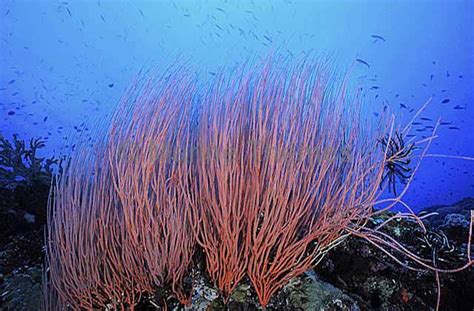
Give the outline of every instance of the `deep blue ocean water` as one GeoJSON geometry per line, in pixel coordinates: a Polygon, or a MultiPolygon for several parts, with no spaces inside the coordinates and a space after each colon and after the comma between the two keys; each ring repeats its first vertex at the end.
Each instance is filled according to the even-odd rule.
{"type": "MultiPolygon", "coordinates": [[[[97,122],[105,122],[127,87],[141,69],[165,66],[178,59],[191,62],[201,76],[210,75],[219,68],[264,56],[273,50],[294,59],[308,54],[329,56],[340,71],[353,65],[351,78],[364,89],[365,98],[370,108],[365,117],[374,119],[384,106],[388,106],[401,124],[410,120],[412,115],[432,95],[432,101],[423,114],[422,124],[414,127],[419,135],[429,135],[425,127],[434,125],[437,119],[451,123],[441,127],[429,153],[474,157],[474,1],[288,1],[98,1],[0,0],[0,134],[9,137],[16,133],[22,138],[42,136],[48,140],[45,154],[59,154],[70,144],[78,129],[83,132],[97,122]]],[[[416,209],[435,204],[449,204],[468,196],[474,196],[474,161],[426,157],[404,200],[416,209]]]]}

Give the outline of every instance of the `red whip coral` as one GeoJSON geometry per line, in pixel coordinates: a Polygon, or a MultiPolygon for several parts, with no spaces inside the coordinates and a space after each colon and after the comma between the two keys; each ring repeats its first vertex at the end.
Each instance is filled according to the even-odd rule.
{"type": "Polygon", "coordinates": [[[408,177],[403,174],[404,188],[396,198],[379,199],[388,163],[394,175],[415,149],[424,145],[419,159],[429,156],[426,152],[434,136],[418,142],[398,143],[390,149],[395,135],[401,141],[409,129],[395,130],[393,121],[385,117],[375,130],[369,121],[364,121],[359,97],[346,91],[347,81],[331,70],[329,63],[306,60],[295,64],[280,58],[270,58],[258,64],[243,66],[228,75],[219,72],[210,84],[198,87],[191,74],[182,67],[176,67],[160,76],[136,83],[124,96],[107,132],[93,151],[81,146],[53,184],[49,210],[47,252],[50,297],[57,297],[57,308],[89,309],[106,306],[133,309],[143,294],[151,294],[159,287],[169,287],[181,303],[190,303],[190,293],[182,284],[190,266],[196,242],[204,253],[208,275],[218,288],[226,302],[243,277],[249,278],[263,307],[267,306],[273,294],[289,281],[320,261],[325,254],[350,234],[364,238],[396,259],[386,248],[390,248],[421,266],[437,272],[453,272],[469,267],[473,262],[468,251],[468,263],[459,269],[443,270],[432,266],[379,230],[396,218],[410,217],[422,223],[402,200],[419,166],[419,160],[408,177]],[[366,226],[370,217],[396,205],[405,206],[409,212],[395,215],[375,228],[366,226]]]}
{"type": "Polygon", "coordinates": [[[142,293],[153,293],[157,287],[169,286],[181,302],[188,303],[191,294],[182,287],[183,278],[189,266],[194,249],[191,215],[180,181],[186,174],[187,165],[183,155],[187,146],[188,121],[187,117],[193,94],[193,83],[189,75],[185,79],[183,70],[166,72],[165,76],[138,83],[128,91],[113,119],[107,135],[93,151],[83,147],[75,153],[54,185],[52,192],[48,225],[48,255],[50,291],[58,300],[57,307],[85,308],[90,309],[109,305],[115,308],[134,308],[142,293]],[[168,83],[169,79],[176,83],[168,83]]]}
{"type": "Polygon", "coordinates": [[[218,76],[213,87],[205,96],[200,122],[196,160],[198,204],[200,211],[198,242],[205,250],[208,272],[226,298],[246,273],[250,278],[262,305],[267,305],[271,296],[293,277],[302,273],[321,258],[327,250],[336,244],[345,233],[344,228],[354,221],[365,218],[372,211],[372,204],[376,199],[383,170],[381,156],[367,150],[375,150],[376,139],[360,125],[356,100],[345,99],[344,85],[335,85],[325,66],[306,63],[296,66],[269,61],[258,66],[248,73],[240,73],[237,81],[218,76]]]}

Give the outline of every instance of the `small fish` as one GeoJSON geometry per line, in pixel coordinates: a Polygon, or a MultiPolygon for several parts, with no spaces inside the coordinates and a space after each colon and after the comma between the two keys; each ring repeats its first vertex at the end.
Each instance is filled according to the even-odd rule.
{"type": "Polygon", "coordinates": [[[452,127],[448,127],[448,129],[455,130],[459,130],[460,128],[459,127],[451,126],[452,127]]]}
{"type": "Polygon", "coordinates": [[[450,122],[441,122],[438,124],[443,125],[449,125],[452,123],[450,122]]]}
{"type": "Polygon", "coordinates": [[[43,120],[43,122],[46,122],[48,118],[48,116],[45,116],[43,120]]]}
{"type": "Polygon", "coordinates": [[[412,125],[422,125],[422,123],[420,122],[413,122],[412,125]]]}
{"type": "Polygon", "coordinates": [[[430,76],[430,80],[432,81],[434,77],[434,75],[432,73],[430,76]]]}
{"type": "Polygon", "coordinates": [[[214,76],[217,74],[214,72],[209,71],[209,75],[210,74],[214,76]]]}
{"type": "Polygon", "coordinates": [[[9,84],[13,84],[15,82],[14,78],[13,80],[11,80],[10,79],[9,84]]]}
{"type": "Polygon", "coordinates": [[[142,17],[145,17],[143,12],[140,8],[139,11],[142,17]]]}
{"type": "Polygon", "coordinates": [[[373,42],[376,42],[378,40],[382,40],[384,42],[387,40],[383,37],[379,35],[371,35],[372,38],[377,39],[373,42]]]}
{"type": "Polygon", "coordinates": [[[369,69],[370,67],[369,63],[368,63],[365,61],[361,59],[357,58],[356,61],[368,67],[369,69]]]}
{"type": "Polygon", "coordinates": [[[446,77],[450,77],[450,74],[448,70],[446,73],[446,77]]]}
{"type": "Polygon", "coordinates": [[[401,103],[399,104],[401,109],[402,108],[408,109],[408,108],[405,104],[401,103]]]}
{"type": "Polygon", "coordinates": [[[114,83],[109,83],[111,84],[108,84],[109,89],[110,88],[114,87],[114,83]]]}
{"type": "Polygon", "coordinates": [[[11,115],[15,115],[15,111],[10,111],[9,110],[8,115],[13,116],[11,115]]]}
{"type": "Polygon", "coordinates": [[[419,119],[422,119],[420,120],[428,121],[432,121],[432,119],[425,117],[423,117],[419,119]]]}
{"type": "Polygon", "coordinates": [[[450,102],[450,99],[447,98],[443,100],[442,101],[443,104],[450,102]]]}
{"type": "Polygon", "coordinates": [[[68,13],[72,18],[72,14],[69,8],[66,8],[68,12],[68,13]]]}
{"type": "Polygon", "coordinates": [[[215,9],[221,12],[225,13],[225,10],[219,7],[218,7],[215,9]]]}
{"type": "Polygon", "coordinates": [[[457,106],[453,107],[453,109],[458,110],[463,110],[467,108],[459,105],[455,105],[457,106]]]}
{"type": "Polygon", "coordinates": [[[373,112],[373,113],[375,117],[379,117],[379,113],[373,112]]]}
{"type": "Polygon", "coordinates": [[[373,89],[379,89],[379,87],[377,86],[373,86],[369,89],[375,90],[373,89]]]}
{"type": "Polygon", "coordinates": [[[461,79],[463,78],[463,75],[461,75],[457,76],[461,79]]]}

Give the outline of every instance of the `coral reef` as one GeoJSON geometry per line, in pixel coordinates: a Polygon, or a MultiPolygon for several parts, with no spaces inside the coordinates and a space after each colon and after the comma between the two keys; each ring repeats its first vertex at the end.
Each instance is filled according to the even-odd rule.
{"type": "MultiPolygon", "coordinates": [[[[409,310],[432,309],[436,304],[437,289],[435,274],[428,270],[412,271],[390,259],[384,252],[374,248],[366,241],[351,237],[336,248],[315,269],[322,279],[349,293],[359,304],[362,310],[409,310]]],[[[464,211],[474,209],[474,199],[468,198],[449,206],[434,206],[421,211],[420,215],[435,212],[439,214],[424,219],[427,230],[426,234],[415,221],[403,219],[385,228],[386,232],[396,237],[398,241],[421,257],[428,258],[434,254],[439,266],[446,268],[460,265],[467,260],[466,255],[468,228],[464,226],[463,230],[451,230],[447,223],[439,220],[448,211],[462,218],[460,222],[464,224],[469,223],[471,217],[464,211]],[[449,249],[440,247],[443,243],[450,245],[449,249]],[[435,240],[443,241],[438,245],[435,240]]],[[[474,277],[473,268],[471,267],[461,272],[455,273],[440,274],[441,290],[441,310],[472,310],[474,303],[472,295],[474,291],[474,277]]],[[[382,222],[394,213],[387,212],[373,219],[372,226],[382,222]]]]}
{"type": "MultiPolygon", "coordinates": [[[[360,310],[427,308],[439,304],[440,298],[449,297],[449,304],[462,309],[456,300],[471,303],[465,290],[451,291],[464,282],[470,282],[473,211],[445,208],[440,221],[429,210],[416,216],[402,199],[431,143],[432,137],[416,143],[419,155],[413,157],[414,143],[404,144],[406,130],[398,131],[391,120],[379,125],[377,131],[360,118],[359,97],[348,94],[345,80],[339,81],[323,63],[287,63],[270,58],[249,68],[244,66],[228,76],[223,72],[217,73],[211,84],[198,86],[193,74],[181,66],[171,67],[159,76],[137,81],[125,94],[104,135],[97,138],[95,145],[77,143],[65,167],[52,177],[51,166],[58,161],[37,157],[36,150],[45,146],[40,140],[31,140],[29,149],[15,136],[13,145],[3,140],[2,151],[3,189],[15,189],[21,186],[40,191],[39,200],[48,201],[43,282],[43,308],[48,310],[75,309],[107,309],[188,308],[212,310],[360,310]],[[382,197],[384,189],[394,190],[397,178],[404,186],[396,197],[382,197]],[[391,208],[400,203],[408,212],[390,213],[391,208]],[[52,185],[49,200],[47,182],[52,185]]],[[[23,253],[32,231],[41,229],[35,213],[23,212],[23,221],[34,225],[12,235],[10,243],[2,243],[0,253],[3,305],[9,309],[14,304],[27,311],[18,301],[37,301],[37,270],[41,250],[23,253]],[[31,294],[24,294],[20,288],[31,288],[31,294]]]]}
{"type": "MultiPolygon", "coordinates": [[[[460,267],[445,265],[444,261],[459,263],[452,255],[455,248],[444,234],[428,230],[421,220],[429,216],[417,217],[402,200],[433,139],[405,143],[406,128],[401,130],[387,117],[376,127],[361,117],[361,100],[347,90],[347,81],[338,77],[325,63],[306,60],[295,63],[271,56],[261,62],[236,69],[229,74],[220,71],[208,85],[199,85],[187,67],[173,66],[158,76],[146,77],[132,86],[124,95],[107,131],[92,148],[79,144],[63,172],[56,176],[51,197],[48,216],[46,293],[47,309],[86,308],[135,309],[143,296],[151,297],[164,306],[170,293],[185,306],[192,301],[192,288],[189,276],[195,250],[199,250],[209,282],[218,289],[217,295],[225,304],[230,303],[236,288],[248,282],[261,307],[283,307],[272,301],[275,295],[321,261],[332,249],[352,236],[361,238],[405,268],[419,272],[434,271],[438,285],[440,272],[457,272],[469,268],[473,263],[468,250],[460,267]],[[387,231],[402,220],[411,222],[421,230],[415,238],[422,251],[400,244],[403,231],[387,231]],[[381,198],[387,186],[394,191],[397,178],[404,186],[396,197],[381,198]],[[388,214],[374,222],[374,218],[399,204],[407,209],[406,213],[388,214]]],[[[388,279],[376,285],[369,279],[362,287],[365,291],[380,292],[379,300],[390,300],[395,290],[401,290],[405,301],[410,299],[409,293],[388,279]]],[[[471,232],[466,247],[470,246],[471,232]]]]}
{"type": "Polygon", "coordinates": [[[41,227],[46,221],[46,202],[51,181],[53,166],[57,165],[58,161],[54,158],[42,158],[38,156],[38,150],[44,147],[44,143],[40,138],[32,139],[28,145],[14,134],[12,142],[0,135],[0,239],[2,243],[6,242],[9,235],[13,233],[17,233],[22,230],[27,230],[33,227],[41,227]]]}
{"type": "MultiPolygon", "coordinates": [[[[375,152],[381,132],[373,130],[360,117],[361,101],[346,90],[346,81],[338,78],[323,61],[294,63],[270,57],[249,67],[244,66],[228,75],[220,71],[213,83],[198,90],[196,82],[187,69],[179,66],[164,72],[159,78],[151,77],[137,83],[125,94],[106,134],[93,149],[79,146],[62,174],[58,175],[53,187],[48,222],[47,256],[49,301],[57,303],[53,308],[69,305],[75,308],[94,308],[109,305],[113,308],[134,308],[141,295],[151,295],[158,288],[170,288],[183,305],[189,301],[189,292],[183,284],[196,244],[203,250],[208,277],[216,285],[223,300],[227,301],[244,277],[249,279],[261,305],[267,307],[273,295],[294,278],[302,274],[347,236],[363,229],[381,193],[379,189],[387,162],[397,155],[387,151],[375,152]]],[[[382,124],[382,129],[388,129],[390,124],[382,124]]]]}
{"type": "MultiPolygon", "coordinates": [[[[349,238],[335,249],[315,267],[316,275],[310,271],[291,280],[283,289],[276,293],[267,306],[267,310],[377,310],[385,309],[398,310],[416,310],[433,308],[436,302],[436,286],[433,272],[413,272],[394,262],[382,252],[375,249],[367,242],[356,238],[349,238]]],[[[9,242],[0,245],[0,310],[38,310],[42,292],[41,286],[43,230],[39,228],[16,232],[9,237],[9,242]]],[[[225,307],[229,310],[261,310],[257,297],[248,279],[244,278],[230,297],[226,307],[221,300],[217,289],[206,275],[204,261],[199,251],[195,254],[194,263],[189,275],[193,285],[192,304],[186,309],[197,310],[221,310],[225,307]]],[[[473,268],[454,274],[441,274],[442,295],[441,306],[442,310],[472,310],[474,303],[472,296],[474,280],[473,268]]],[[[469,220],[466,210],[474,209],[474,198],[467,198],[450,206],[436,206],[425,209],[425,211],[440,213],[425,220],[431,231],[438,232],[447,229],[444,219],[448,214],[463,215],[462,224],[469,220]]],[[[172,292],[168,289],[164,289],[143,297],[135,309],[140,310],[153,310],[166,303],[170,310],[180,310],[179,301],[173,298],[172,292]]],[[[419,245],[411,237],[422,236],[419,226],[410,221],[402,220],[386,229],[414,249],[423,250],[419,245]]],[[[464,261],[466,236],[467,232],[465,227],[461,232],[447,230],[446,234],[450,243],[457,245],[450,260],[452,264],[464,261]]],[[[381,223],[393,214],[385,213],[373,218],[373,224],[381,223]]],[[[44,189],[44,194],[39,197],[47,198],[48,189],[44,189]]]]}

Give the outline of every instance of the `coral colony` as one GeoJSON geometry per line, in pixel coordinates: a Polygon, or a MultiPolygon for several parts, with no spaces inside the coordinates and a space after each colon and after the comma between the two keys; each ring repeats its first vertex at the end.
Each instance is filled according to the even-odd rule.
{"type": "MultiPolygon", "coordinates": [[[[79,145],[54,181],[49,204],[47,243],[46,304],[49,309],[90,309],[107,306],[113,309],[134,308],[142,296],[156,292],[157,288],[167,287],[182,304],[190,304],[192,290],[183,280],[189,275],[195,251],[199,249],[205,258],[205,271],[225,302],[243,278],[248,278],[262,306],[268,305],[272,296],[293,278],[317,264],[327,252],[351,235],[364,238],[400,262],[402,256],[416,266],[431,269],[437,273],[443,271],[406,249],[381,230],[394,219],[411,218],[423,225],[403,201],[403,197],[432,139],[415,142],[404,139],[408,129],[399,130],[390,117],[381,123],[371,124],[363,116],[361,98],[351,93],[345,79],[334,72],[327,61],[290,63],[278,57],[270,57],[264,61],[239,67],[229,73],[217,72],[210,82],[202,83],[186,66],[176,66],[135,83],[123,97],[106,133],[93,148],[79,145]],[[367,225],[371,216],[397,205],[404,206],[407,212],[397,214],[374,228],[367,225]],[[394,190],[396,179],[403,181],[398,197],[381,197],[387,187],[394,190]],[[410,161],[415,150],[418,161],[410,161]]],[[[472,264],[469,251],[466,265],[452,271],[464,269],[472,264]]]]}

